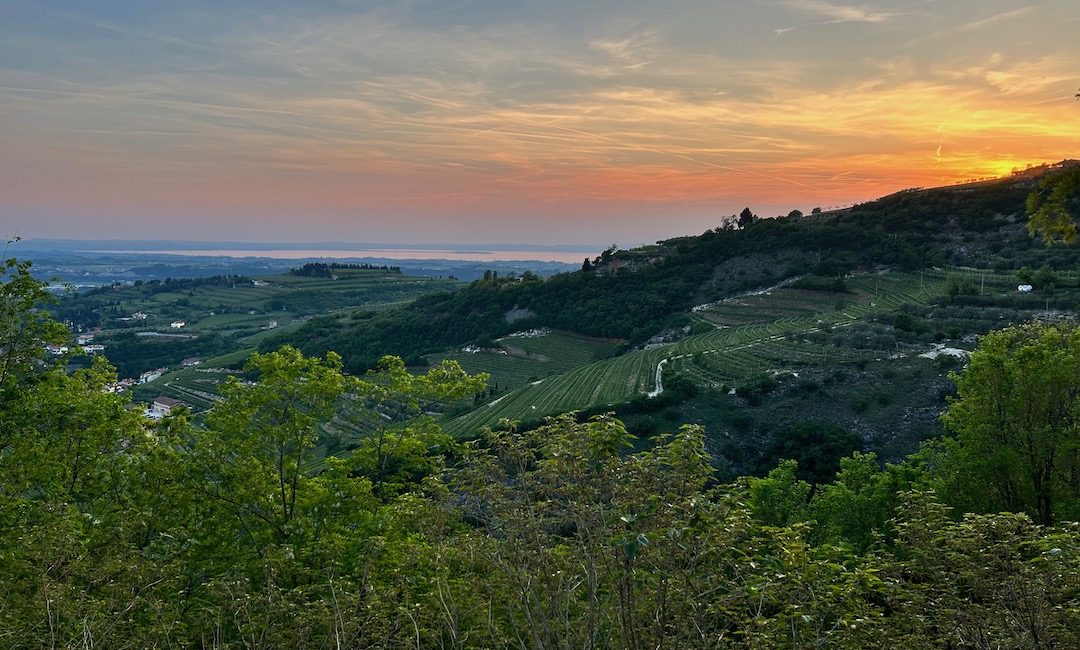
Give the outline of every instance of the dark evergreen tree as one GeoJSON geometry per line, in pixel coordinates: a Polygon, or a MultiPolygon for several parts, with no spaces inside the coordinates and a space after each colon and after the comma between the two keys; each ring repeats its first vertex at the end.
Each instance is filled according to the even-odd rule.
{"type": "Polygon", "coordinates": [[[744,229],[752,223],[753,223],[756,218],[749,207],[745,207],[739,214],[737,222],[739,229],[744,229]]]}

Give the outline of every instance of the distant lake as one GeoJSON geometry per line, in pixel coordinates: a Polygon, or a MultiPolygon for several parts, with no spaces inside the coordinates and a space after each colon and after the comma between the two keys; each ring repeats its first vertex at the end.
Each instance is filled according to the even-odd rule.
{"type": "Polygon", "coordinates": [[[398,260],[508,261],[552,261],[578,265],[587,257],[593,257],[599,254],[599,250],[593,255],[580,252],[552,251],[517,251],[483,250],[470,251],[450,250],[370,249],[357,250],[291,249],[276,249],[258,250],[200,249],[163,250],[96,250],[87,252],[118,254],[155,254],[189,256],[234,257],[238,258],[257,257],[289,259],[329,258],[336,259],[359,258],[374,258],[398,260]]]}

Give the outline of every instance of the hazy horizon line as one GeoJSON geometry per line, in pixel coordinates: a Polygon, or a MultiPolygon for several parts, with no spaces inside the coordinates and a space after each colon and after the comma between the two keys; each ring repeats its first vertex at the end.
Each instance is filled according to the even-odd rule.
{"type": "Polygon", "coordinates": [[[37,238],[19,239],[19,245],[27,245],[34,248],[49,246],[58,246],[68,249],[89,246],[100,247],[105,246],[126,251],[161,249],[230,249],[260,251],[271,250],[405,251],[413,250],[422,251],[474,252],[494,250],[527,252],[532,251],[571,252],[600,252],[611,244],[542,244],[494,242],[486,243],[417,243],[395,242],[323,242],[213,240],[127,239],[37,238]]]}

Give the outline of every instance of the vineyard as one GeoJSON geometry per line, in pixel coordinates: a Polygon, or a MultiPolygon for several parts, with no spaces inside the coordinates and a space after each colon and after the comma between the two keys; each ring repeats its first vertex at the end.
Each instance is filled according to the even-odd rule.
{"type": "Polygon", "coordinates": [[[239,371],[224,368],[217,365],[206,364],[193,367],[184,368],[167,373],[157,380],[149,384],[138,386],[136,396],[150,401],[156,396],[165,396],[180,400],[191,407],[193,411],[200,412],[208,409],[221,399],[218,393],[218,387],[229,375],[240,375],[239,371]]]}
{"type": "MultiPolygon", "coordinates": [[[[881,358],[882,352],[820,339],[815,333],[849,331],[843,329],[876,316],[927,303],[946,294],[949,283],[965,280],[977,285],[979,293],[1000,295],[1015,294],[1015,275],[976,270],[951,270],[908,274],[888,271],[845,278],[846,291],[816,291],[785,286],[742,296],[693,310],[692,317],[713,327],[705,333],[619,355],[620,343],[563,332],[540,330],[509,335],[484,348],[472,346],[426,358],[431,363],[445,358],[458,361],[467,372],[491,374],[486,400],[463,413],[461,403],[443,425],[451,433],[463,435],[506,418],[528,421],[572,410],[614,405],[663,391],[663,376],[679,375],[702,387],[730,390],[761,376],[791,375],[844,362],[859,363],[881,358]]],[[[211,407],[216,397],[216,387],[231,371],[206,369],[236,367],[251,350],[246,349],[233,354],[207,360],[203,367],[180,369],[141,389],[183,400],[199,411],[211,407]]],[[[366,432],[353,423],[336,420],[323,433],[335,439],[334,448],[350,447],[366,432]]],[[[942,326],[962,322],[967,313],[962,305],[943,308],[942,326]]],[[[315,278],[295,278],[299,285],[324,284],[334,281],[315,278]]],[[[1011,299],[1027,305],[1045,299],[1017,295],[1011,299]]],[[[212,316],[206,326],[225,327],[231,321],[212,316]]]]}
{"type": "Polygon", "coordinates": [[[713,331],[583,366],[523,386],[447,421],[444,425],[450,432],[461,435],[506,418],[526,421],[573,410],[616,404],[662,390],[662,375],[677,371],[702,386],[730,387],[762,374],[798,373],[801,368],[832,364],[839,360],[856,361],[873,357],[872,352],[813,342],[805,336],[827,328],[842,328],[872,316],[897,310],[906,305],[923,305],[947,292],[947,282],[965,278],[981,284],[982,290],[1000,292],[1015,290],[1015,275],[963,270],[916,273],[883,272],[846,278],[847,292],[814,292],[782,288],[717,304],[693,314],[717,327],[713,331]],[[758,315],[770,314],[771,321],[758,315]],[[731,325],[720,324],[725,318],[731,325]]]}
{"type": "Polygon", "coordinates": [[[613,355],[619,344],[563,332],[543,331],[524,335],[513,335],[497,340],[498,347],[481,349],[476,347],[468,346],[463,350],[443,354],[429,355],[428,360],[433,363],[443,359],[451,359],[459,362],[466,371],[472,374],[484,372],[491,375],[490,386],[502,392],[591,363],[600,358],[613,355]]]}

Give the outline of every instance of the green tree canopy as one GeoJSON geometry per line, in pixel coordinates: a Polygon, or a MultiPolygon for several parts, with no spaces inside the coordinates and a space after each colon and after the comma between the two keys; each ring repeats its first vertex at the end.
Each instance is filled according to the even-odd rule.
{"type": "Polygon", "coordinates": [[[12,258],[0,264],[0,388],[8,388],[29,379],[33,371],[44,359],[44,344],[63,342],[67,336],[67,329],[56,322],[40,307],[53,301],[45,286],[30,275],[30,263],[12,258]]]}
{"type": "Polygon", "coordinates": [[[1040,180],[1036,189],[1027,198],[1026,206],[1028,217],[1027,229],[1030,236],[1035,237],[1039,235],[1048,246],[1057,243],[1071,244],[1075,241],[1077,233],[1077,225],[1075,212],[1080,194],[1080,166],[1074,166],[1064,170],[1046,175],[1040,180]]]}
{"type": "Polygon", "coordinates": [[[797,477],[812,484],[826,482],[832,479],[840,468],[840,459],[855,451],[861,450],[863,442],[859,435],[833,423],[816,421],[802,421],[774,434],[766,449],[763,462],[766,466],[758,468],[763,471],[771,470],[773,465],[778,459],[795,459],[798,464],[797,477]]]}
{"type": "Polygon", "coordinates": [[[1076,518],[1080,513],[1080,327],[1073,325],[1044,325],[1032,324],[993,332],[983,337],[963,374],[953,375],[958,391],[943,419],[948,428],[958,434],[951,443],[954,483],[952,491],[972,509],[1027,512],[1046,526],[1063,517],[1076,518]]]}
{"type": "MultiPolygon", "coordinates": [[[[0,356],[27,353],[13,378],[0,386],[0,648],[629,648],[893,648],[926,647],[1080,648],[1080,527],[1074,521],[1045,529],[1023,513],[968,515],[956,521],[909,467],[880,467],[870,454],[844,458],[834,482],[815,487],[798,479],[795,461],[785,461],[767,477],[718,486],[702,428],[693,425],[653,439],[645,450],[614,415],[554,417],[529,432],[510,426],[441,452],[433,403],[467,396],[483,385],[451,362],[416,376],[391,356],[365,377],[345,376],[336,354],[312,359],[289,347],[251,358],[250,382],[232,381],[202,427],[185,412],[153,425],[121,395],[105,390],[115,376],[103,359],[78,372],[36,356],[54,324],[33,310],[44,289],[15,266],[19,284],[1,287],[17,306],[3,318],[34,325],[0,356]],[[321,456],[327,430],[348,428],[370,440],[337,458],[321,456]]],[[[956,472],[958,485],[982,490],[988,480],[1011,480],[1018,495],[1039,494],[1024,484],[1031,459],[1075,460],[1077,328],[1032,326],[986,336],[949,414],[958,423],[957,464],[927,452],[922,462],[956,472]],[[1011,444],[1004,466],[984,457],[1011,444]]],[[[1066,501],[1077,464],[1054,465],[1053,512],[1069,517],[1066,501]]]]}

